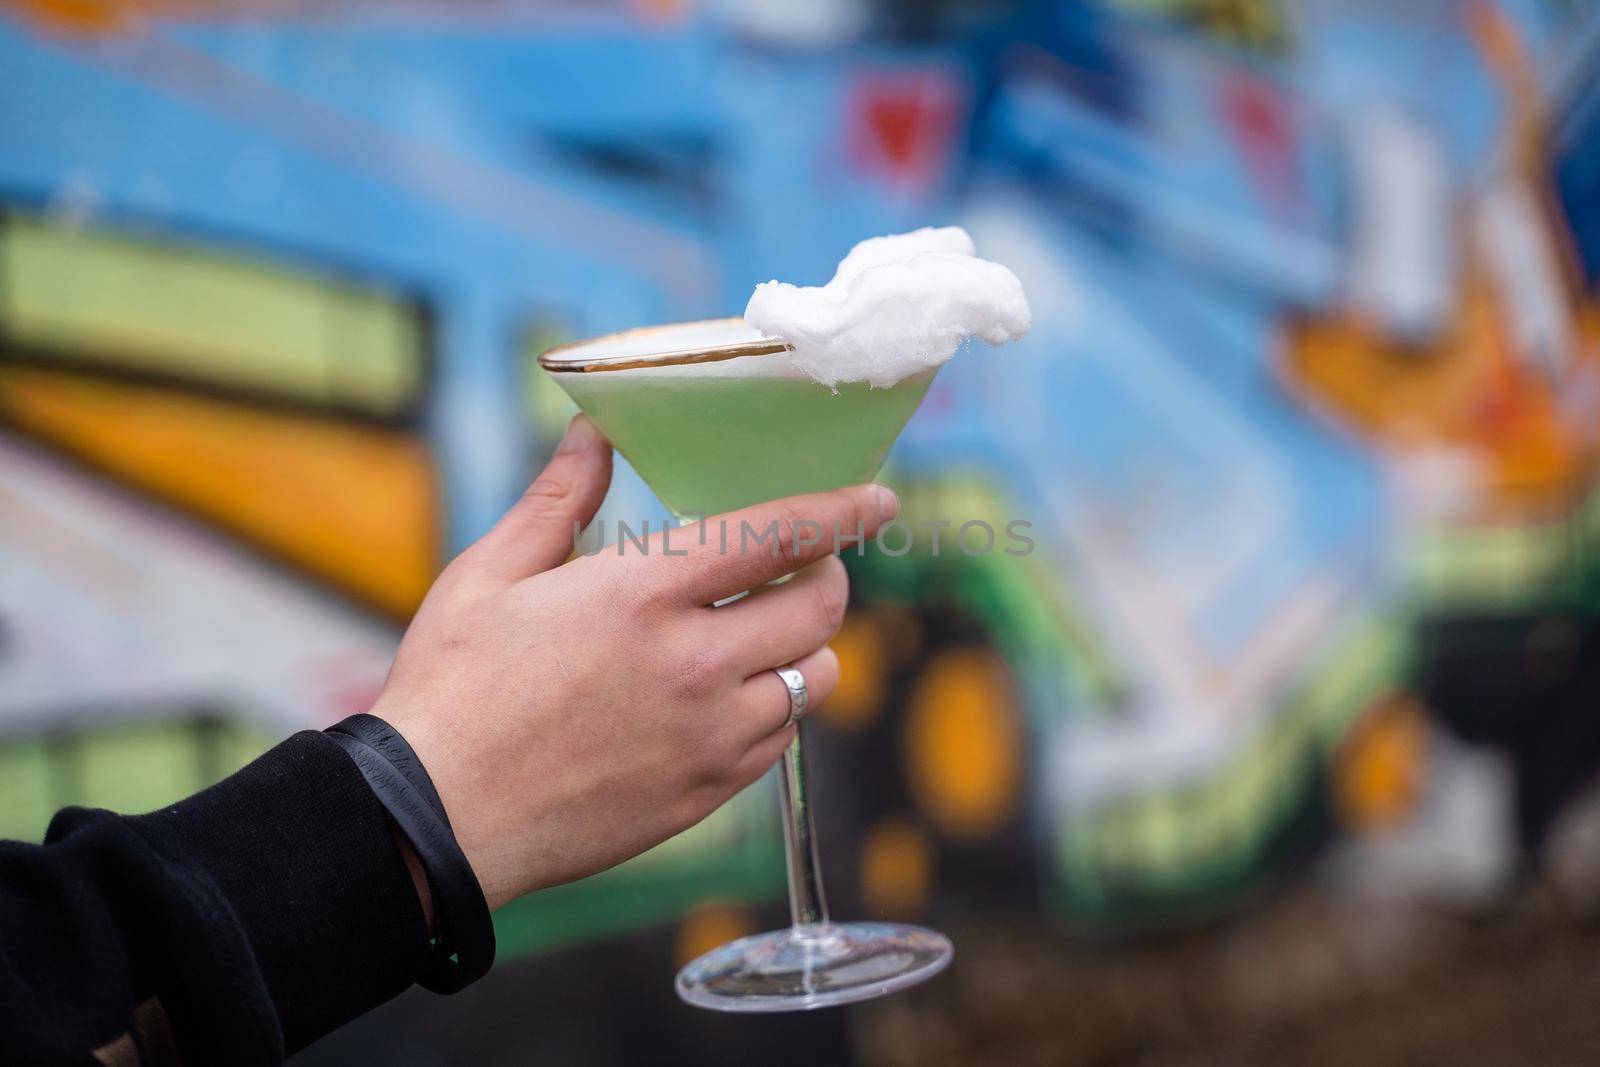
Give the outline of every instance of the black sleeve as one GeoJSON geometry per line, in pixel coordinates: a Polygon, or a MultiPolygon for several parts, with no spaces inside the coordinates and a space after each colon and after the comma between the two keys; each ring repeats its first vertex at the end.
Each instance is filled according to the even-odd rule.
{"type": "Polygon", "coordinates": [[[351,759],[324,735],[308,732],[295,735],[222,783],[156,813],[131,818],[97,810],[67,809],[55,816],[43,846],[0,841],[0,1064],[123,1064],[270,1064],[407,988],[428,960],[427,928],[411,879],[384,812],[351,759]]]}

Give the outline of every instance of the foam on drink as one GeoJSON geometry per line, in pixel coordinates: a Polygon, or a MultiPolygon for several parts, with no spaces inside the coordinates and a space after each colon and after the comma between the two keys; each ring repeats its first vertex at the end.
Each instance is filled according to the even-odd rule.
{"type": "Polygon", "coordinates": [[[1006,267],[977,257],[973,239],[961,227],[941,227],[864,240],[849,251],[826,286],[803,287],[773,280],[757,286],[745,310],[745,322],[768,337],[781,339],[794,348],[789,360],[803,373],[826,386],[855,381],[886,388],[914,373],[942,365],[971,336],[996,346],[1026,336],[1031,326],[1031,310],[1018,278],[1006,267]]]}

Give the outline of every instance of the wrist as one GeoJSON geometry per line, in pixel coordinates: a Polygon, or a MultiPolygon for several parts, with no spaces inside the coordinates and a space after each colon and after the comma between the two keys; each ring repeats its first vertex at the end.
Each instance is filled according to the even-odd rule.
{"type": "Polygon", "coordinates": [[[468,862],[492,912],[522,894],[515,866],[493,846],[497,837],[503,837],[503,831],[494,825],[496,812],[481,802],[488,793],[481,775],[466,757],[458,737],[453,739],[449,724],[438,715],[426,713],[386,694],[372,709],[371,714],[392,724],[406,739],[427,771],[446,811],[458,845],[468,862]]]}
{"type": "Polygon", "coordinates": [[[372,792],[389,815],[398,833],[408,841],[411,854],[422,871],[432,911],[435,942],[432,959],[418,981],[426,988],[438,992],[455,992],[481,977],[492,964],[495,953],[494,929],[482,888],[457,841],[447,813],[431,779],[409,742],[389,723],[371,714],[358,714],[324,730],[324,735],[341,747],[360,770],[372,792]]]}

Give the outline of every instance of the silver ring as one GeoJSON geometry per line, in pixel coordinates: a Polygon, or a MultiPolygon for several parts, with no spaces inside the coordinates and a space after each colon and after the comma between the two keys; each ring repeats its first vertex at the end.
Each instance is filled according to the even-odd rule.
{"type": "Polygon", "coordinates": [[[798,722],[805,713],[808,701],[808,692],[805,680],[801,672],[790,665],[772,669],[786,685],[789,697],[789,715],[780,730],[798,722]]]}

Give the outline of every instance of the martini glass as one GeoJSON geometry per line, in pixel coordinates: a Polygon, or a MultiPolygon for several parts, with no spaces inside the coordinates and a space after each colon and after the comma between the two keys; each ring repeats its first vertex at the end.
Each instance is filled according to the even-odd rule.
{"type": "MultiPolygon", "coordinates": [[[[771,499],[871,481],[932,382],[933,368],[881,390],[850,382],[831,389],[809,380],[781,356],[788,349],[733,318],[637,329],[563,346],[541,355],[540,364],[580,406],[680,521],[696,520],[771,499]]],[[[834,923],[828,917],[806,775],[802,723],[784,756],[779,778],[791,917],[790,928],[746,937],[713,950],[682,968],[675,983],[681,999],[700,1007],[731,1012],[768,1012],[812,1009],[872,998],[912,985],[941,971],[953,956],[952,944],[942,934],[919,927],[888,923],[834,923]]]]}

